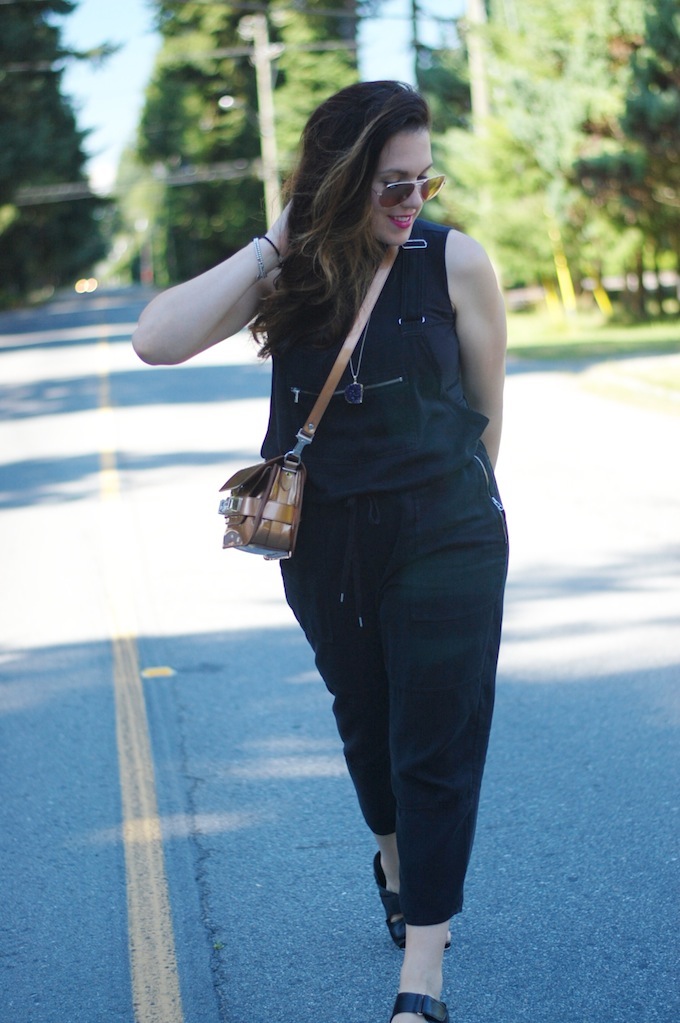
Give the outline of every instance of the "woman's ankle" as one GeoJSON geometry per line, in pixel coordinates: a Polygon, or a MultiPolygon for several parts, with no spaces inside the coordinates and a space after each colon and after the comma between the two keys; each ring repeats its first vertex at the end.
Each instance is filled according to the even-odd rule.
{"type": "Polygon", "coordinates": [[[380,865],[386,880],[386,889],[391,892],[398,893],[400,889],[399,872],[399,859],[396,841],[396,835],[380,836],[376,834],[375,837],[379,848],[380,860],[380,865]]]}
{"type": "Polygon", "coordinates": [[[427,995],[437,1000],[441,999],[441,995],[443,984],[443,977],[441,971],[406,971],[402,969],[398,990],[400,992],[410,992],[427,995]]]}
{"type": "Polygon", "coordinates": [[[406,949],[400,975],[399,991],[407,991],[428,995],[438,1000],[441,994],[443,979],[443,954],[448,931],[448,921],[437,925],[418,927],[406,924],[406,949]]]}

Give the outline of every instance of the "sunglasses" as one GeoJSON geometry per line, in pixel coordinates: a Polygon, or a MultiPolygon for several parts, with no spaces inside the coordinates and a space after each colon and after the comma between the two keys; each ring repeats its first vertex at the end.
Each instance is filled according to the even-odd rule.
{"type": "Polygon", "coordinates": [[[382,191],[373,190],[378,197],[379,205],[385,208],[395,207],[411,196],[415,188],[419,190],[422,201],[425,202],[438,194],[446,181],[444,174],[428,178],[411,181],[400,181],[387,184],[382,191]]]}

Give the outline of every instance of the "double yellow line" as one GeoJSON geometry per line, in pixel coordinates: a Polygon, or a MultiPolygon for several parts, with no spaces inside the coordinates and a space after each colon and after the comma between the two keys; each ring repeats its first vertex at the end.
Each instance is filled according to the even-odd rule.
{"type": "Polygon", "coordinates": [[[102,360],[99,372],[100,458],[100,505],[103,522],[102,548],[105,553],[105,573],[113,657],[117,741],[122,808],[122,831],[125,854],[129,945],[135,1023],[184,1023],[169,895],[164,860],[161,826],[157,802],[153,761],[138,655],[130,577],[126,570],[132,549],[131,537],[121,496],[110,389],[110,347],[104,336],[97,345],[102,360]]]}

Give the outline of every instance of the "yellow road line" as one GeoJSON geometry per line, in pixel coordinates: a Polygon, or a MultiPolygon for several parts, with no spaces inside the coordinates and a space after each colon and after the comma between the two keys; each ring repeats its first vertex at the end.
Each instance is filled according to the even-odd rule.
{"type": "Polygon", "coordinates": [[[161,826],[157,803],[153,761],[139,664],[135,631],[131,622],[132,597],[130,580],[125,570],[132,549],[120,489],[110,396],[108,343],[104,339],[98,343],[103,362],[100,371],[100,493],[103,522],[102,539],[111,626],[117,738],[126,874],[129,946],[135,1023],[184,1023],[170,904],[164,860],[161,826]]]}

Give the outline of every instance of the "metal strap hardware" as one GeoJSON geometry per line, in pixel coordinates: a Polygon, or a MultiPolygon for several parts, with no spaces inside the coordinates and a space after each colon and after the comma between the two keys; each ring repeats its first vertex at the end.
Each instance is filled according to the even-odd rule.
{"type": "Polygon", "coordinates": [[[401,266],[401,306],[398,321],[402,336],[415,335],[420,333],[425,322],[425,257],[421,251],[428,248],[428,242],[424,239],[414,238],[405,243],[401,248],[415,250],[413,255],[407,255],[401,266]]]}

